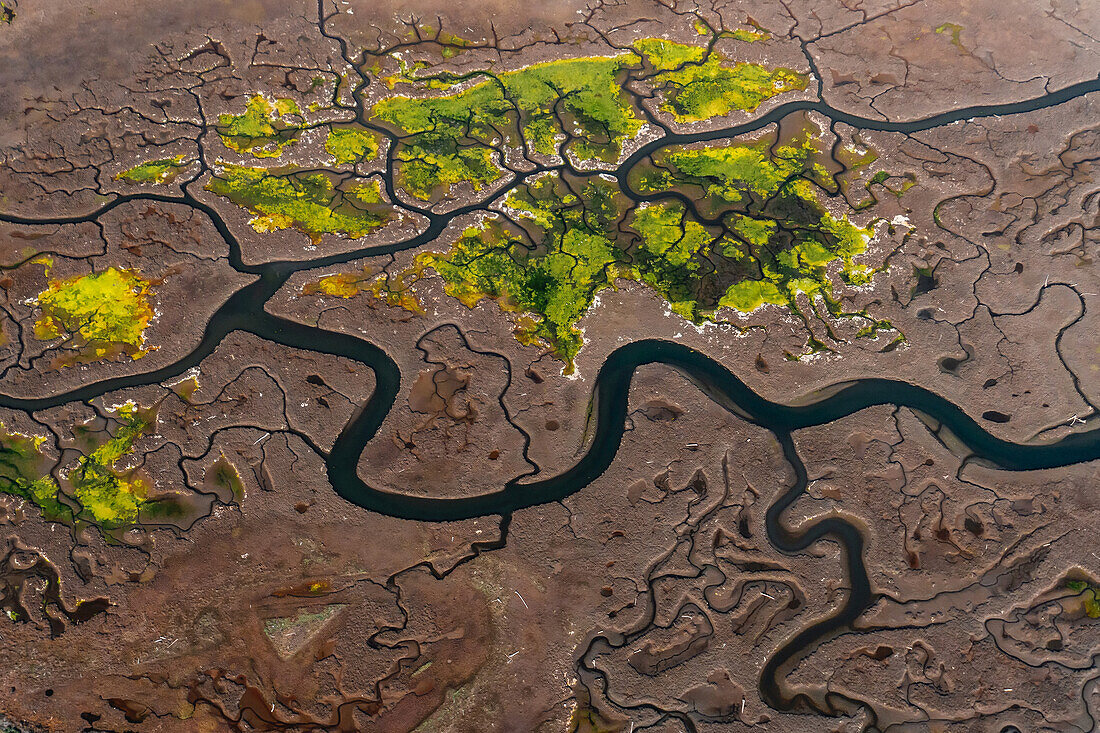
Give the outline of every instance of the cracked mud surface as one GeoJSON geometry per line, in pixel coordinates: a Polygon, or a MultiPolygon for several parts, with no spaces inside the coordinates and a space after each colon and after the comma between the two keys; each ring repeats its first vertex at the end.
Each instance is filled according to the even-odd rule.
{"type": "Polygon", "coordinates": [[[1096,340],[1100,242],[1100,23],[1087,2],[651,2],[348,2],[135,4],[2,0],[0,13],[0,363],[0,729],[22,731],[993,731],[1094,731],[1100,700],[1100,559],[1092,539],[1100,514],[1100,342],[1096,340]]]}

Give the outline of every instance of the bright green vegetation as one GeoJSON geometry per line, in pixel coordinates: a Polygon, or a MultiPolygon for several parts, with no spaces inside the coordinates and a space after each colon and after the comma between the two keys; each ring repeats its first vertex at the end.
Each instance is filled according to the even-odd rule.
{"type": "Polygon", "coordinates": [[[478,191],[503,175],[493,158],[500,145],[514,145],[544,156],[559,153],[564,145],[579,160],[616,160],[624,144],[641,129],[641,121],[622,90],[622,75],[644,60],[652,71],[651,82],[667,94],[662,107],[682,122],[693,122],[726,114],[733,110],[753,110],[764,100],[785,92],[806,87],[808,78],[787,68],[773,69],[750,63],[729,64],[723,56],[704,47],[651,38],[637,41],[633,46],[637,53],[626,52],[615,56],[555,60],[504,73],[479,72],[468,80],[448,74],[416,77],[423,67],[407,68],[402,61],[402,72],[390,82],[409,84],[422,90],[450,89],[463,80],[471,85],[455,93],[421,97],[395,96],[379,101],[371,111],[375,119],[394,128],[402,137],[397,153],[401,166],[401,185],[410,195],[426,201],[464,181],[478,191]]]}
{"type": "Polygon", "coordinates": [[[166,184],[175,179],[186,167],[183,163],[185,156],[180,155],[173,158],[148,161],[115,175],[116,180],[125,180],[135,183],[143,183],[166,184]]]}
{"type": "Polygon", "coordinates": [[[324,146],[326,151],[333,156],[338,165],[355,164],[362,160],[374,158],[378,152],[378,142],[374,133],[360,128],[348,127],[332,127],[329,132],[324,146]]]}
{"type": "Polygon", "coordinates": [[[704,271],[712,269],[708,259],[714,236],[701,224],[689,218],[682,204],[667,204],[661,203],[637,208],[629,225],[642,235],[641,245],[633,251],[631,275],[657,292],[667,301],[673,311],[688,320],[698,323],[714,313],[700,299],[700,278],[704,271]]]}
{"type": "Polygon", "coordinates": [[[801,131],[773,149],[773,141],[766,139],[753,143],[665,150],[655,156],[656,167],[637,177],[639,190],[655,192],[671,185],[695,194],[701,207],[725,213],[730,231],[721,246],[723,259],[733,261],[755,274],[729,283],[717,304],[749,312],[765,304],[783,305],[797,311],[795,300],[799,294],[821,294],[832,315],[840,315],[840,304],[832,298],[828,266],[836,260],[841,280],[854,286],[867,283],[874,272],[854,259],[863,252],[874,231],[854,225],[846,217],[836,218],[818,202],[818,189],[832,184],[820,160],[821,154],[808,130],[801,131]]]}
{"type": "MultiPolygon", "coordinates": [[[[850,285],[866,284],[876,271],[856,261],[874,233],[826,210],[819,200],[820,189],[836,190],[821,162],[825,156],[807,127],[778,144],[768,140],[698,148],[668,148],[656,154],[652,165],[637,168],[631,178],[636,188],[649,194],[678,188],[716,219],[704,224],[682,202],[666,200],[629,207],[614,182],[599,178],[578,180],[547,173],[515,189],[506,200],[504,210],[510,222],[498,218],[467,229],[446,253],[423,252],[406,272],[379,277],[367,284],[368,272],[329,275],[306,289],[348,298],[365,291],[415,304],[408,287],[429,268],[442,279],[445,292],[470,308],[489,298],[514,315],[515,335],[523,344],[542,343],[571,371],[584,337],[577,325],[601,291],[620,279],[640,281],[660,295],[677,315],[697,324],[716,319],[723,306],[747,313],[767,304],[784,307],[808,324],[812,317],[859,317],[867,323],[858,335],[869,337],[890,326],[863,313],[845,313],[833,291],[835,277],[850,285]],[[811,296],[800,305],[799,295],[811,296]]],[[[810,351],[829,347],[810,337],[810,351]]]]}
{"type": "MultiPolygon", "coordinates": [[[[443,279],[445,292],[471,308],[485,298],[496,299],[503,309],[516,313],[515,336],[523,343],[544,342],[566,365],[566,373],[571,372],[573,359],[583,344],[583,335],[575,325],[590,307],[597,292],[611,284],[619,255],[611,239],[622,207],[612,184],[597,178],[584,184],[580,196],[571,193],[560,177],[546,175],[512,193],[506,203],[514,218],[522,223],[527,236],[514,236],[498,220],[467,229],[446,254],[427,252],[416,257],[415,271],[431,268],[443,279]]],[[[393,289],[393,279],[384,281],[384,289],[393,289]]]]}
{"type": "Polygon", "coordinates": [[[39,508],[45,518],[51,521],[72,521],[72,509],[58,500],[58,485],[49,473],[50,460],[39,450],[46,439],[40,436],[30,436],[9,432],[0,424],[0,493],[18,496],[30,502],[39,508]]]}
{"type": "MultiPolygon", "coordinates": [[[[382,100],[372,110],[374,117],[400,131],[403,136],[397,157],[403,162],[401,173],[402,185],[412,195],[425,200],[459,182],[470,182],[477,190],[502,175],[493,162],[493,145],[504,143],[523,146],[545,156],[556,153],[566,134],[557,121],[555,111],[563,117],[569,130],[571,150],[578,158],[612,160],[619,155],[623,143],[642,127],[620,86],[619,73],[639,60],[635,54],[626,53],[611,57],[566,59],[537,64],[512,72],[478,74],[487,78],[457,93],[419,98],[397,96],[382,100]]],[[[416,82],[422,89],[449,78],[442,76],[416,82]]]]}
{"type": "Polygon", "coordinates": [[[751,43],[769,39],[769,33],[759,30],[755,31],[751,31],[744,29],[737,29],[728,35],[736,40],[751,43]]]}
{"type": "Polygon", "coordinates": [[[150,281],[141,278],[136,271],[111,267],[103,271],[51,282],[47,290],[38,295],[37,302],[42,314],[34,325],[35,337],[41,340],[64,338],[78,347],[79,353],[75,361],[92,361],[124,353],[137,360],[146,354],[144,332],[155,315],[149,301],[150,281]]]}
{"type": "Polygon", "coordinates": [[[655,70],[662,71],[672,70],[689,63],[697,63],[703,59],[708,50],[704,47],[670,41],[663,39],[650,38],[637,41],[632,45],[655,70]]]}
{"type": "Polygon", "coordinates": [[[301,291],[303,295],[321,294],[349,299],[370,288],[371,280],[375,272],[373,268],[367,266],[358,271],[336,273],[324,276],[313,282],[305,284],[301,291]]]}
{"type": "Polygon", "coordinates": [[[0,426],[0,492],[20,496],[37,506],[47,520],[71,523],[76,519],[93,523],[104,529],[114,529],[131,525],[137,520],[139,508],[147,502],[147,483],[132,470],[119,467],[120,461],[132,452],[134,444],[156,421],[155,411],[127,403],[115,409],[109,421],[113,429],[103,441],[100,430],[78,425],[73,431],[84,452],[69,472],[62,472],[61,486],[49,472],[51,461],[40,450],[45,438],[6,432],[0,426]],[[64,493],[79,507],[76,511],[59,497],[64,493]]]}
{"type": "Polygon", "coordinates": [[[280,98],[270,101],[264,95],[256,94],[250,98],[243,113],[239,115],[221,114],[215,128],[226,147],[240,153],[247,153],[259,158],[279,157],[285,147],[294,143],[305,121],[301,111],[293,99],[280,98]]]}
{"type": "Polygon", "coordinates": [[[0,23],[10,25],[14,20],[16,16],[14,6],[0,0],[0,23]]]}
{"type": "Polygon", "coordinates": [[[130,402],[118,407],[114,414],[115,430],[113,435],[78,460],[78,465],[67,477],[75,497],[82,507],[80,518],[89,520],[108,530],[133,524],[138,519],[138,510],[146,501],[148,486],[134,471],[118,468],[120,460],[132,452],[134,444],[156,421],[155,411],[142,409],[130,402]]]}
{"type": "Polygon", "coordinates": [[[1086,615],[1090,618],[1100,618],[1100,588],[1090,584],[1085,581],[1074,580],[1066,582],[1067,588],[1076,593],[1082,598],[1086,615]]]}
{"type": "Polygon", "coordinates": [[[310,236],[316,244],[323,233],[342,234],[352,238],[362,237],[386,224],[392,216],[392,208],[384,202],[379,182],[345,178],[334,185],[334,176],[324,172],[257,168],[223,163],[205,188],[257,214],[249,223],[259,233],[294,228],[310,236]]]}
{"type": "MultiPolygon", "coordinates": [[[[809,77],[787,68],[770,69],[754,63],[730,63],[722,54],[695,46],[654,39],[646,39],[633,45],[658,72],[650,79],[654,86],[665,92],[666,100],[660,107],[681,123],[701,121],[725,115],[735,110],[753,111],[764,101],[784,92],[806,89],[809,77]]],[[[759,40],[746,37],[740,40],[759,40]]],[[[752,36],[761,35],[743,31],[752,36]]]]}

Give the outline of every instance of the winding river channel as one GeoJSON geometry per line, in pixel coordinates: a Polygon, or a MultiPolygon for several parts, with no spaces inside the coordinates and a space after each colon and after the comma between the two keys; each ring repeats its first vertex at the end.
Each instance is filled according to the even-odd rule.
{"type": "MultiPolygon", "coordinates": [[[[767,538],[781,551],[795,554],[825,536],[841,544],[846,558],[850,592],[840,612],[807,628],[789,640],[766,662],[760,687],[770,705],[780,708],[796,707],[799,700],[783,698],[778,681],[780,668],[813,647],[813,643],[861,615],[875,600],[863,559],[863,538],[854,526],[839,518],[826,518],[794,534],[783,527],[779,517],[806,489],[807,473],[795,450],[791,432],[807,427],[826,424],[877,404],[909,407],[944,427],[979,460],[1012,471],[1043,469],[1100,459],[1100,430],[1088,430],[1045,444],[1017,444],[994,437],[956,405],[927,390],[908,383],[884,379],[862,379],[832,387],[814,401],[794,406],[771,402],[757,395],[730,371],[698,351],[665,340],[640,340],[614,350],[600,369],[593,386],[594,431],[587,450],[571,469],[553,477],[521,483],[517,478],[497,492],[473,497],[438,499],[393,493],[368,486],[356,473],[360,456],[394,405],[401,383],[400,369],[384,349],[360,337],[309,326],[269,314],[264,306],[295,272],[328,267],[364,257],[422,246],[438,237],[455,218],[488,205],[484,202],[442,214],[422,212],[428,227],[409,240],[298,262],[244,263],[239,243],[216,210],[191,195],[185,184],[180,197],[146,193],[121,196],[89,215],[64,218],[34,218],[0,215],[0,221],[31,225],[88,222],[131,200],[149,200],[188,206],[208,216],[230,247],[230,262],[236,270],[257,275],[257,279],[231,296],[208,321],[201,342],[183,359],[155,371],[103,380],[54,396],[31,398],[0,395],[0,406],[32,412],[101,396],[115,390],[163,382],[199,365],[230,332],[245,331],[282,345],[353,359],[374,371],[376,387],[370,399],[356,411],[324,458],[332,486],[345,499],[367,510],[409,520],[442,522],[501,515],[505,533],[512,513],[525,508],[560,500],[584,489],[610,466],[622,441],[631,379],[638,366],[663,363],[683,373],[719,404],[775,434],[796,476],[795,483],[766,510],[767,538]]],[[[669,134],[635,151],[614,174],[630,196],[626,180],[629,169],[659,147],[740,135],[776,122],[792,112],[811,110],[858,128],[913,133],[972,118],[1021,113],[1056,105],[1100,89],[1100,78],[1077,84],[1044,96],[1015,103],[964,108],[909,122],[891,122],[855,117],[818,102],[797,102],[781,105],[751,123],[698,134],[669,134]]]]}

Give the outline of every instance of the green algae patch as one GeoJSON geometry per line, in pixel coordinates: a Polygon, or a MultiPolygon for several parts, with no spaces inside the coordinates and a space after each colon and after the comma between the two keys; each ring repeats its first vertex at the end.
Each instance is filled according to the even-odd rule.
{"type": "Polygon", "coordinates": [[[746,313],[766,304],[784,305],[796,311],[795,299],[799,294],[822,295],[831,308],[839,312],[839,306],[832,298],[832,285],[828,271],[829,264],[838,262],[841,280],[854,286],[867,283],[875,272],[855,261],[873,236],[873,229],[855,226],[846,216],[837,219],[819,203],[819,186],[827,184],[828,175],[822,164],[823,155],[806,129],[775,145],[767,139],[747,143],[661,151],[654,159],[674,185],[702,191],[701,205],[708,204],[715,210],[728,212],[732,237],[722,245],[722,257],[737,261],[756,275],[729,283],[718,303],[746,313]]]}
{"type": "Polygon", "coordinates": [[[1100,618],[1100,590],[1096,586],[1092,585],[1085,581],[1077,580],[1071,580],[1066,582],[1066,587],[1070,590],[1077,594],[1082,601],[1085,614],[1088,618],[1100,618]]]}
{"type": "Polygon", "coordinates": [[[524,345],[541,345],[564,364],[563,373],[573,373],[576,356],[585,343],[579,324],[601,292],[619,280],[637,281],[657,293],[673,313],[695,324],[718,320],[724,307],[746,313],[768,304],[786,309],[807,324],[809,353],[830,348],[812,336],[808,319],[821,316],[820,303],[830,317],[858,317],[868,323],[855,337],[872,337],[891,326],[862,312],[846,313],[834,291],[837,279],[853,287],[867,284],[878,270],[857,261],[874,235],[874,224],[863,227],[824,208],[822,194],[837,190],[824,165],[827,154],[809,124],[782,138],[660,149],[628,175],[633,187],[644,194],[681,193],[695,205],[666,198],[633,206],[614,180],[544,173],[516,187],[501,203],[502,216],[466,229],[446,252],[423,252],[404,271],[372,277],[370,270],[331,274],[303,287],[303,294],[317,293],[348,298],[367,292],[418,313],[422,311],[410,287],[430,271],[440,278],[445,293],[471,309],[487,299],[511,316],[515,338],[524,345]],[[797,300],[802,294],[810,298],[807,314],[797,300]]]}
{"type": "Polygon", "coordinates": [[[952,45],[964,53],[968,52],[961,42],[961,33],[965,27],[955,23],[945,22],[935,29],[936,34],[941,34],[949,33],[952,45]]]}
{"type": "Polygon", "coordinates": [[[736,29],[728,34],[729,37],[739,41],[751,43],[767,40],[771,35],[765,31],[757,30],[752,31],[745,29],[736,29]]]}
{"type": "Polygon", "coordinates": [[[335,273],[324,276],[303,286],[300,294],[305,296],[319,294],[347,299],[353,298],[360,293],[370,289],[373,276],[376,272],[369,266],[365,266],[362,270],[342,273],[335,273]]]}
{"type": "Polygon", "coordinates": [[[168,184],[173,180],[188,166],[183,162],[186,156],[180,155],[173,158],[147,161],[114,176],[116,180],[125,180],[132,183],[168,184]]]}
{"type": "MultiPolygon", "coordinates": [[[[401,184],[409,194],[425,201],[463,181],[479,190],[504,174],[494,161],[497,149],[504,144],[524,147],[541,155],[554,155],[567,137],[562,125],[568,126],[571,151],[580,159],[616,160],[624,143],[640,130],[641,125],[620,84],[619,73],[639,60],[632,52],[615,56],[555,60],[504,73],[479,72],[474,78],[486,78],[452,94],[416,97],[400,95],[381,100],[372,109],[373,117],[402,134],[396,157],[401,161],[401,184]]],[[[434,86],[452,87],[459,77],[438,76],[402,80],[427,92],[434,86]]]]}
{"type": "Polygon", "coordinates": [[[144,279],[134,270],[110,267],[104,271],[52,282],[47,289],[38,295],[36,302],[42,313],[34,325],[35,338],[46,341],[63,338],[78,349],[75,356],[62,360],[62,364],[94,361],[125,354],[136,360],[147,354],[144,332],[155,316],[150,302],[151,281],[144,279]]]}
{"type": "Polygon", "coordinates": [[[204,474],[204,485],[206,490],[214,493],[222,500],[227,503],[232,500],[239,501],[244,498],[244,485],[239,473],[223,453],[204,474]]]}
{"type": "Polygon", "coordinates": [[[781,94],[805,89],[810,81],[807,76],[788,68],[779,67],[774,69],[748,62],[732,63],[721,54],[692,45],[650,39],[634,44],[658,71],[649,81],[664,93],[665,99],[660,108],[682,123],[691,123],[724,116],[733,111],[754,111],[762,102],[781,94]]]}
{"type": "MultiPolygon", "coordinates": [[[[591,306],[598,291],[611,285],[618,255],[612,240],[620,209],[610,183],[600,180],[588,181],[580,197],[570,193],[558,176],[546,175],[512,193],[505,202],[511,214],[527,230],[525,238],[512,234],[497,220],[466,229],[448,251],[443,253],[426,252],[418,256],[409,274],[416,276],[429,267],[442,279],[445,292],[470,308],[486,298],[497,302],[501,309],[514,314],[514,335],[523,345],[542,344],[565,365],[565,374],[572,373],[574,358],[583,345],[583,334],[576,325],[591,306]]],[[[378,281],[386,291],[393,288],[393,278],[378,281]]]]}
{"type": "Polygon", "coordinates": [[[451,139],[425,134],[418,143],[402,148],[397,157],[402,163],[400,170],[400,180],[404,191],[417,198],[428,202],[438,190],[448,192],[456,185],[468,182],[475,191],[481,191],[485,186],[498,180],[503,174],[495,162],[493,149],[483,145],[463,146],[451,139]]]}
{"type": "Polygon", "coordinates": [[[0,424],[0,492],[22,497],[37,506],[47,520],[71,524],[79,519],[108,530],[129,526],[137,521],[139,509],[147,502],[148,484],[132,470],[120,465],[123,459],[132,453],[136,441],[156,423],[155,410],[141,408],[129,402],[114,409],[108,422],[114,426],[105,439],[86,426],[76,426],[72,431],[84,451],[72,468],[62,472],[60,485],[49,472],[53,463],[40,449],[46,438],[7,432],[0,424]],[[76,510],[60,499],[63,492],[77,506],[76,510]]]}
{"type": "Polygon", "coordinates": [[[349,164],[353,165],[363,160],[373,159],[378,153],[379,147],[376,135],[368,130],[352,127],[331,127],[324,145],[326,152],[333,156],[337,164],[342,165],[349,164]]]}
{"type": "Polygon", "coordinates": [[[656,70],[661,71],[673,70],[686,64],[699,62],[706,56],[707,48],[655,38],[637,40],[632,46],[636,50],[645,58],[646,62],[656,70]]]}
{"type": "Polygon", "coordinates": [[[21,497],[38,507],[44,518],[50,521],[72,522],[72,509],[58,499],[59,489],[58,484],[49,473],[51,462],[40,450],[47,438],[6,431],[6,427],[0,424],[0,493],[21,497]]]}
{"type": "Polygon", "coordinates": [[[527,257],[521,243],[509,240],[501,229],[491,226],[484,229],[468,229],[450,251],[442,255],[429,254],[421,262],[432,269],[443,279],[445,292],[471,308],[483,298],[500,300],[503,308],[521,313],[516,322],[515,336],[522,343],[544,342],[567,366],[566,373],[572,373],[574,358],[583,344],[583,337],[575,325],[591,305],[596,290],[608,284],[603,271],[612,258],[612,244],[601,237],[576,230],[564,234],[553,251],[527,257]]]}
{"type": "Polygon", "coordinates": [[[708,258],[714,238],[704,226],[688,217],[683,205],[662,203],[638,208],[630,225],[643,236],[641,246],[632,252],[633,257],[631,275],[657,292],[666,300],[672,311],[697,324],[706,318],[705,308],[699,301],[700,272],[708,258]]]}
{"type": "Polygon", "coordinates": [[[122,459],[132,453],[135,442],[156,423],[155,410],[138,408],[134,403],[127,403],[115,409],[113,419],[116,424],[113,434],[80,459],[67,478],[74,496],[82,508],[79,516],[107,530],[131,525],[137,521],[139,508],[147,501],[148,484],[133,471],[118,466],[122,459]]]}
{"type": "Polygon", "coordinates": [[[231,150],[259,158],[278,158],[286,147],[294,143],[305,121],[300,109],[294,100],[285,98],[270,100],[262,94],[255,94],[248,100],[245,111],[240,115],[220,114],[215,128],[225,146],[231,150]]]}
{"type": "Polygon", "coordinates": [[[323,234],[337,234],[355,238],[363,237],[388,223],[393,216],[392,207],[384,203],[379,182],[345,178],[334,184],[334,177],[324,172],[268,169],[222,163],[206,186],[207,190],[253,212],[255,216],[249,222],[254,230],[261,233],[290,228],[303,232],[317,244],[323,234]]]}

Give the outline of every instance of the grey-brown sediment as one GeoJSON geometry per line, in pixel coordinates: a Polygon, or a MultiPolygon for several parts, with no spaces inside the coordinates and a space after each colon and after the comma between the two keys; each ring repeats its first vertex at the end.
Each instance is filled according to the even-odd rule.
{"type": "MultiPolygon", "coordinates": [[[[638,366],[651,363],[667,364],[686,374],[714,400],[775,434],[797,479],[766,512],[768,538],[781,552],[796,553],[825,536],[842,544],[847,561],[850,595],[838,613],[805,629],[783,643],[762,669],[761,691],[768,703],[780,709],[797,709],[810,703],[806,698],[785,698],[777,681],[784,668],[828,634],[851,623],[875,601],[862,556],[864,540],[855,526],[833,517],[810,524],[796,534],[785,529],[779,518],[807,487],[806,472],[790,438],[793,431],[833,421],[874,405],[889,404],[904,406],[924,414],[951,432],[977,459],[1007,470],[1034,470],[1100,459],[1100,434],[1093,430],[1043,444],[1017,444],[992,437],[958,406],[929,391],[904,382],[868,378],[843,385],[814,402],[794,407],[763,400],[726,368],[701,353],[667,341],[641,340],[615,350],[602,366],[593,388],[594,435],[588,450],[572,468],[551,478],[525,483],[513,478],[500,492],[455,499],[416,497],[372,488],[357,475],[358,458],[392,408],[400,387],[401,373],[384,349],[358,337],[309,326],[269,314],[263,307],[294,272],[332,266],[363,257],[418,247],[435,239],[458,216],[486,206],[484,202],[442,214],[424,213],[429,223],[423,232],[405,241],[299,262],[274,262],[251,266],[242,260],[240,246],[218,213],[183,189],[181,197],[142,193],[118,198],[88,216],[40,219],[0,215],[0,221],[23,224],[51,224],[90,221],[129,200],[146,200],[187,205],[207,215],[229,246],[231,265],[240,272],[258,275],[258,279],[233,295],[208,321],[202,340],[192,352],[174,364],[147,373],[104,380],[52,397],[22,398],[0,395],[0,406],[29,412],[94,398],[116,390],[162,382],[195,367],[233,331],[245,331],[280,344],[355,360],[375,372],[376,390],[354,415],[324,458],[332,486],[345,499],[371,511],[418,521],[442,522],[491,515],[503,517],[502,544],[511,514],[527,507],[560,500],[585,488],[611,464],[622,438],[631,378],[638,366]]],[[[975,117],[1016,114],[1052,106],[1100,90],[1100,79],[1070,86],[1055,93],[1016,103],[966,108],[911,122],[895,123],[854,117],[817,102],[796,102],[780,106],[749,124],[698,134],[669,134],[638,149],[615,172],[627,194],[636,197],[625,184],[628,170],[659,147],[729,137],[760,129],[792,113],[811,110],[861,129],[916,132],[975,117]]]]}

